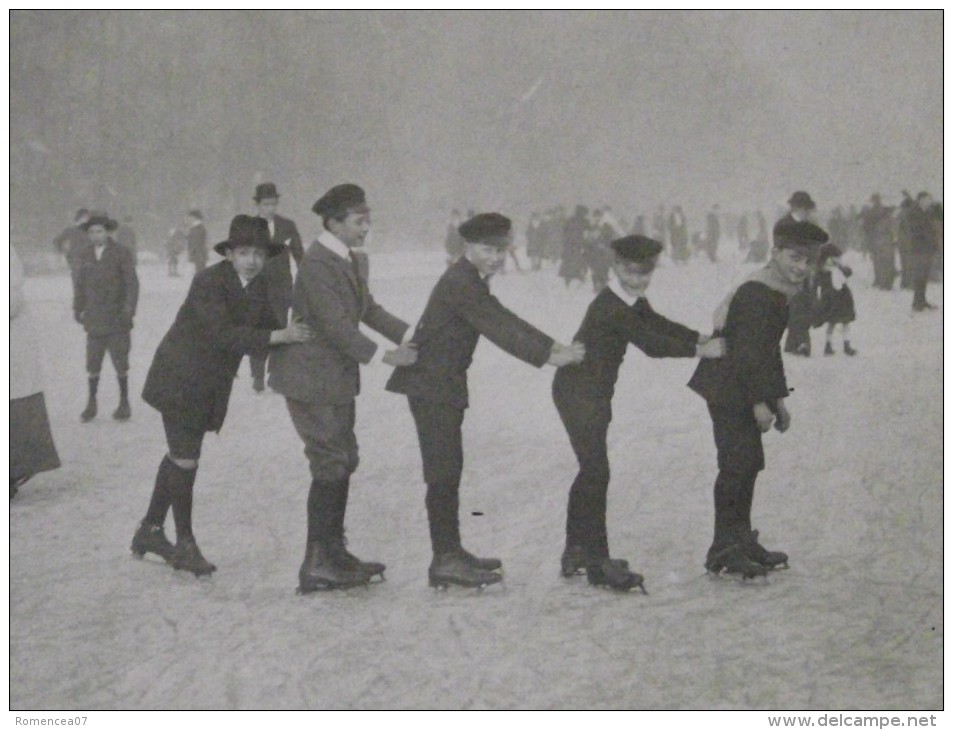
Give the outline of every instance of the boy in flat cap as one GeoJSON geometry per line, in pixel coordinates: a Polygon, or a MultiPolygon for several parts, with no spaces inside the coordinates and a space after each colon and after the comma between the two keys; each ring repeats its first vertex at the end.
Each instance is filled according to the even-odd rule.
{"type": "Polygon", "coordinates": [[[162,557],[176,569],[188,570],[197,576],[211,573],[216,567],[202,556],[192,530],[193,489],[205,432],[220,430],[225,418],[233,381],[244,354],[266,352],[270,346],[307,341],[312,335],[306,326],[295,322],[284,329],[270,308],[265,277],[259,276],[267,256],[281,253],[281,247],[271,243],[265,220],[240,214],[232,220],[228,239],[214,246],[214,250],[227,258],[197,274],[171,328],[158,346],[144,386],[143,399],[161,412],[169,453],[161,460],[148,510],[132,541],[131,550],[139,557],[150,551],[162,557]],[[166,539],[162,526],[171,507],[178,541],[174,547],[166,539]]]}
{"type": "Polygon", "coordinates": [[[580,467],[570,490],[566,526],[566,544],[561,563],[562,574],[568,578],[585,569],[589,583],[624,590],[642,586],[642,575],[629,571],[627,561],[610,559],[606,525],[607,492],[610,476],[607,446],[607,433],[612,417],[611,401],[619,370],[628,345],[633,344],[651,357],[720,357],[723,353],[723,340],[705,337],[656,313],[644,297],[663,246],[660,242],[640,235],[632,235],[611,241],[613,277],[592,302],[574,339],[585,346],[586,354],[582,363],[557,370],[553,384],[553,398],[580,467]]]}
{"type": "MultiPolygon", "coordinates": [[[[283,323],[287,322],[289,310],[291,306],[294,274],[300,264],[304,254],[301,238],[294,221],[277,214],[277,208],[280,196],[274,183],[266,182],[256,186],[254,198],[258,215],[266,221],[272,243],[281,245],[280,253],[267,259],[264,266],[263,275],[267,280],[269,297],[277,319],[283,323]]],[[[253,389],[257,392],[262,392],[265,386],[264,381],[266,356],[252,354],[249,358],[253,382],[253,389]]]]}
{"type": "Polygon", "coordinates": [[[715,574],[724,570],[751,578],[788,562],[784,552],[766,550],[758,541],[758,532],[750,526],[753,492],[757,475],[765,467],[762,435],[773,426],[782,433],[789,429],[792,418],[783,401],[789,393],[779,344],[788,320],[788,302],[799,291],[815,264],[820,246],[828,240],[827,234],[812,222],[791,220],[774,228],[774,247],[770,261],[727,296],[714,314],[715,333],[725,338],[727,356],[720,360],[703,360],[687,385],[707,401],[717,450],[719,471],[714,487],[715,519],[714,539],[706,557],[706,569],[715,574]]]}
{"type": "Polygon", "coordinates": [[[401,343],[410,326],[387,311],[372,298],[367,279],[366,258],[356,256],[354,249],[362,244],[370,228],[370,212],[363,190],[357,185],[345,184],[332,187],[311,209],[322,218],[325,229],[304,255],[293,290],[293,318],[306,322],[315,334],[314,340],[272,352],[269,386],[284,396],[293,425],[304,443],[312,478],[307,504],[307,537],[305,558],[298,573],[300,593],[362,585],[386,569],[382,563],[361,561],[346,549],[344,526],[350,479],[359,462],[355,427],[355,399],[359,391],[359,367],[380,360],[389,365],[411,364],[417,358],[413,348],[402,346],[382,354],[378,345],[359,330],[361,322],[395,343],[401,343]]]}
{"type": "Polygon", "coordinates": [[[128,420],[131,416],[128,394],[129,353],[131,348],[131,331],[138,301],[139,284],[131,252],[118,244],[108,233],[116,229],[118,223],[103,212],[92,212],[82,227],[91,242],[79,251],[75,261],[73,310],[76,321],[82,324],[87,334],[86,363],[89,393],[87,404],[81,415],[82,422],[88,422],[97,416],[97,394],[103,360],[108,351],[117,374],[120,394],[119,404],[112,417],[120,421],[128,420]]]}
{"type": "Polygon", "coordinates": [[[458,229],[465,242],[464,255],[447,269],[433,290],[411,341],[418,349],[418,360],[413,366],[396,368],[387,385],[387,390],[406,395],[417,428],[427,489],[426,502],[434,557],[428,572],[431,586],[459,585],[478,586],[498,582],[502,576],[495,572],[502,564],[497,558],[477,558],[462,547],[459,529],[459,489],[463,465],[462,424],[468,401],[467,372],[481,334],[512,355],[539,368],[547,363],[558,367],[580,361],[585,351],[581,345],[563,346],[516,316],[489,293],[488,279],[501,268],[511,241],[511,221],[498,213],[483,213],[468,219],[458,229]]]}

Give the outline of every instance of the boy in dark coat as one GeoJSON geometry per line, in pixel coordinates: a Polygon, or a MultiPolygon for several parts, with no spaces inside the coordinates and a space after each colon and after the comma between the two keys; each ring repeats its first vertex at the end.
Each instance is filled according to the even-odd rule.
{"type": "Polygon", "coordinates": [[[580,468],[570,490],[566,529],[566,547],[562,559],[562,574],[568,577],[585,568],[589,583],[625,590],[642,585],[642,576],[629,571],[626,561],[610,559],[606,527],[606,502],[610,475],[606,438],[612,416],[611,401],[619,370],[628,344],[632,343],[651,357],[720,357],[723,353],[723,340],[700,337],[699,333],[655,313],[644,296],[663,245],[639,234],[611,241],[614,258],[612,269],[615,276],[591,303],[581,326],[574,339],[585,346],[586,354],[582,363],[558,369],[553,382],[554,402],[568,434],[580,468]]]}
{"type": "Polygon", "coordinates": [[[91,242],[78,252],[74,277],[74,319],[83,325],[87,335],[86,362],[89,392],[87,405],[81,415],[82,422],[88,422],[97,416],[97,395],[101,369],[105,354],[109,353],[118,377],[120,396],[119,405],[112,417],[123,422],[131,417],[128,395],[129,354],[131,347],[131,332],[138,299],[139,285],[132,254],[113,240],[108,234],[117,228],[117,222],[101,212],[93,212],[82,227],[91,242]]]}
{"type": "Polygon", "coordinates": [[[715,313],[715,334],[725,338],[726,356],[720,360],[702,360],[688,385],[707,401],[717,450],[719,473],[714,486],[715,520],[714,538],[706,559],[706,569],[714,573],[724,570],[750,578],[787,562],[787,554],[766,550],[758,541],[758,533],[750,527],[754,485],[758,474],[765,467],[761,435],[773,426],[782,433],[789,429],[791,418],[784,401],[788,393],[780,347],[780,341],[788,320],[788,302],[797,292],[815,264],[819,248],[829,238],[824,231],[809,221],[790,221],[775,228],[773,256],[765,267],[757,271],[726,298],[715,313]]]}
{"type": "Polygon", "coordinates": [[[161,412],[169,451],[161,461],[148,511],[135,534],[131,548],[136,555],[152,552],[169,561],[175,569],[189,570],[198,576],[211,573],[216,567],[204,559],[194,539],[191,521],[193,490],[204,435],[208,431],[219,431],[224,421],[233,381],[243,355],[266,352],[271,345],[308,341],[312,335],[305,325],[294,323],[283,329],[269,305],[266,280],[259,276],[266,257],[282,251],[270,241],[265,220],[240,214],[231,222],[229,238],[213,248],[227,259],[197,273],[173,324],[158,347],[144,386],[143,399],[161,412]],[[171,506],[178,538],[174,549],[164,535],[163,524],[171,506]]]}
{"type": "Polygon", "coordinates": [[[548,363],[557,367],[580,361],[585,351],[580,345],[562,346],[506,309],[489,291],[487,280],[501,268],[511,241],[511,220],[495,212],[473,216],[458,228],[465,242],[464,255],[447,269],[434,288],[410,343],[418,348],[418,360],[413,366],[396,368],[386,387],[389,391],[406,395],[417,428],[427,489],[426,502],[434,557],[428,572],[431,586],[459,585],[476,586],[498,582],[501,562],[494,558],[478,558],[463,549],[459,531],[459,489],[463,465],[462,424],[468,401],[467,374],[478,340],[482,334],[506,352],[537,367],[548,363]]]}

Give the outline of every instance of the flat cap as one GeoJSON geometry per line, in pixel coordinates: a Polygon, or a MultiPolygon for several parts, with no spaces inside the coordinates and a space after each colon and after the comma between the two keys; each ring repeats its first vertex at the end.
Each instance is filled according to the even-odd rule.
{"type": "Polygon", "coordinates": [[[512,224],[509,218],[499,213],[492,212],[477,214],[461,224],[458,228],[459,234],[467,241],[473,243],[483,243],[491,245],[504,246],[509,245],[510,241],[509,236],[512,224]]]}
{"type": "Polygon", "coordinates": [[[829,236],[823,229],[809,221],[783,221],[774,229],[774,247],[779,248],[802,248],[812,250],[816,255],[821,245],[828,242],[829,236]]]}
{"type": "Polygon", "coordinates": [[[345,183],[333,187],[312,205],[312,211],[323,218],[344,218],[350,210],[363,213],[368,211],[365,192],[361,187],[355,184],[345,183]]]}
{"type": "Polygon", "coordinates": [[[663,249],[663,245],[658,241],[642,235],[634,234],[614,240],[609,244],[618,256],[626,260],[639,263],[646,263],[659,255],[663,249]]]}

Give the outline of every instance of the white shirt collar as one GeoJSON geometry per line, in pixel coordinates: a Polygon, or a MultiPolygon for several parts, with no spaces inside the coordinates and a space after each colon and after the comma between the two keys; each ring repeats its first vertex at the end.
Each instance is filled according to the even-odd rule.
{"type": "Polygon", "coordinates": [[[633,307],[640,297],[631,295],[626,292],[615,277],[611,277],[608,284],[608,288],[622,300],[628,307],[633,307]]]}
{"type": "Polygon", "coordinates": [[[345,260],[349,259],[350,253],[349,247],[328,230],[323,230],[316,240],[326,248],[340,257],[345,260]]]}

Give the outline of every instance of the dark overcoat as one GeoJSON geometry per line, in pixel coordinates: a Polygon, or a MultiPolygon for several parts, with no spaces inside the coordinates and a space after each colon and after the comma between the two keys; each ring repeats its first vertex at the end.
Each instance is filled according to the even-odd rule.
{"type": "Polygon", "coordinates": [[[271,331],[281,327],[269,306],[266,281],[260,274],[244,288],[231,262],[224,260],[200,272],[193,279],[187,296],[172,326],[160,343],[148,373],[143,392],[143,399],[161,412],[195,429],[218,431],[223,424],[233,382],[243,356],[247,354],[267,355],[271,331]]]}
{"type": "Polygon", "coordinates": [[[467,370],[470,366],[479,337],[483,335],[506,352],[537,367],[547,363],[553,343],[552,339],[505,308],[490,292],[487,284],[473,264],[463,257],[447,269],[434,288],[411,341],[419,348],[416,365],[396,368],[386,386],[389,391],[413,396],[463,409],[468,406],[467,370]]]}
{"type": "Polygon", "coordinates": [[[74,277],[74,295],[73,308],[76,315],[80,315],[87,334],[100,336],[127,331],[132,328],[138,300],[139,285],[132,253],[109,238],[98,261],[93,244],[84,246],[77,256],[74,277]]]}
{"type": "Polygon", "coordinates": [[[765,402],[773,411],[777,399],[786,397],[788,393],[780,346],[780,341],[788,322],[788,305],[786,296],[761,282],[749,281],[739,287],[732,298],[724,327],[715,335],[725,337],[726,355],[720,359],[701,359],[688,385],[711,405],[749,409],[758,402],[765,402]]]}

